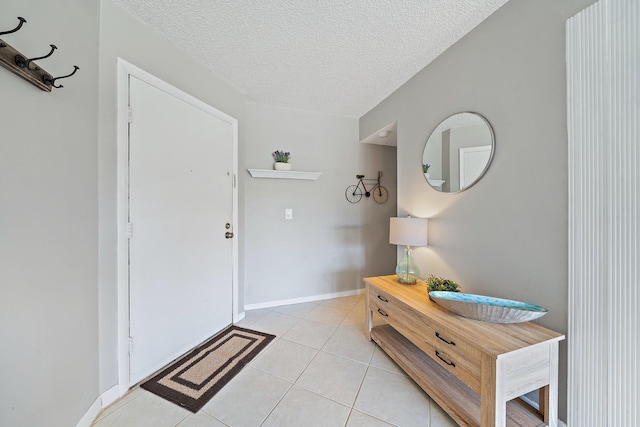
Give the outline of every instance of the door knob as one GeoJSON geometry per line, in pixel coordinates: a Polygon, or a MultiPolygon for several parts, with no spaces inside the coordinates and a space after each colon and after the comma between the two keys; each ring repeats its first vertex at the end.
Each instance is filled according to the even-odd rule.
{"type": "Polygon", "coordinates": [[[228,239],[230,239],[234,237],[234,234],[231,232],[226,232],[225,234],[225,238],[228,239]]]}

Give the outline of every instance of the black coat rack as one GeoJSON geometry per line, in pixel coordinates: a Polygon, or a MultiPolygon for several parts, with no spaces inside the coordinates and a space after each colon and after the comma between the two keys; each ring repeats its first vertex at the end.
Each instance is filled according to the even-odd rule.
{"type": "MultiPolygon", "coordinates": [[[[34,61],[49,58],[57,48],[55,45],[51,44],[49,53],[38,57],[28,58],[17,50],[1,39],[0,40],[0,64],[22,78],[44,91],[51,92],[52,88],[60,88],[64,87],[55,81],[69,77],[76,73],[79,67],[74,65],[74,69],[70,74],[58,77],[54,77],[36,64],[34,61]]],[[[18,17],[19,23],[15,29],[7,31],[0,32],[0,36],[18,32],[26,21],[23,17],[18,17]]]]}

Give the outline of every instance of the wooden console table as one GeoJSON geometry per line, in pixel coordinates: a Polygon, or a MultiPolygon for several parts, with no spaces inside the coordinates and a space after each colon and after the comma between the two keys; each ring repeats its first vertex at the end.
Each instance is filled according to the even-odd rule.
{"type": "Polygon", "coordinates": [[[558,368],[558,344],[565,336],[531,322],[512,324],[496,324],[469,319],[451,313],[429,300],[425,281],[412,286],[400,284],[395,275],[365,278],[367,294],[366,305],[369,339],[373,339],[429,396],[461,426],[557,426],[558,368]],[[517,397],[539,389],[540,410],[536,410],[517,397]],[[379,314],[386,324],[373,327],[373,312],[379,314]]]}

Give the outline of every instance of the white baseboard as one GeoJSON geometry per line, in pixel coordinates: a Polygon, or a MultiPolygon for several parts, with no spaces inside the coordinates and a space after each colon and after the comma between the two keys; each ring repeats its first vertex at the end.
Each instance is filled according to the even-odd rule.
{"type": "Polygon", "coordinates": [[[101,396],[101,408],[103,409],[109,406],[113,403],[120,398],[119,389],[118,385],[116,385],[111,388],[103,393],[101,396]]]}
{"type": "MultiPolygon", "coordinates": [[[[282,300],[253,304],[248,304],[243,307],[245,311],[238,314],[237,322],[245,318],[246,314],[246,310],[251,310],[303,303],[337,298],[350,296],[359,295],[364,293],[364,288],[352,290],[305,297],[282,300]]],[[[89,409],[78,423],[76,427],[90,427],[102,409],[112,404],[120,397],[118,384],[101,394],[94,402],[89,409]]]]}
{"type": "Polygon", "coordinates": [[[102,408],[101,403],[101,396],[99,396],[84,415],[79,421],[75,427],[90,427],[100,412],[102,408]]]}
{"type": "Polygon", "coordinates": [[[522,396],[520,396],[520,400],[521,399],[528,404],[537,410],[539,410],[539,403],[531,399],[525,395],[522,396]]]}
{"type": "Polygon", "coordinates": [[[233,319],[233,323],[236,323],[242,320],[246,317],[246,313],[247,312],[243,311],[239,313],[235,319],[233,319]]]}
{"type": "Polygon", "coordinates": [[[297,298],[282,300],[251,304],[246,304],[244,307],[245,310],[252,310],[265,308],[276,307],[284,305],[288,305],[332,299],[337,298],[358,295],[364,293],[364,288],[352,290],[312,296],[297,298]]]}
{"type": "Polygon", "coordinates": [[[76,427],[90,427],[97,417],[101,411],[103,409],[110,405],[119,399],[118,386],[116,385],[111,388],[98,397],[77,424],[76,427]]]}
{"type": "MultiPolygon", "coordinates": [[[[525,395],[524,396],[520,396],[520,400],[521,399],[531,406],[537,410],[539,410],[539,403],[529,398],[525,395]]],[[[558,419],[558,427],[567,427],[564,421],[558,419]]]]}

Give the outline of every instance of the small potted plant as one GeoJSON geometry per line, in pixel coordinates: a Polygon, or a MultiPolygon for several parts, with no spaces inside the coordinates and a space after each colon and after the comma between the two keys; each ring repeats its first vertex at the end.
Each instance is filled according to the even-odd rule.
{"type": "Polygon", "coordinates": [[[430,174],[428,173],[428,169],[429,169],[431,165],[427,164],[423,164],[422,166],[424,175],[426,176],[424,177],[428,179],[430,178],[430,174]]]}
{"type": "Polygon", "coordinates": [[[274,167],[275,170],[291,170],[292,166],[289,162],[291,156],[290,152],[286,152],[279,150],[277,150],[271,154],[275,160],[274,167]]]}
{"type": "Polygon", "coordinates": [[[427,284],[427,293],[434,291],[458,292],[462,292],[458,284],[452,280],[434,276],[430,275],[428,279],[426,280],[427,284]]]}

